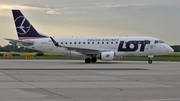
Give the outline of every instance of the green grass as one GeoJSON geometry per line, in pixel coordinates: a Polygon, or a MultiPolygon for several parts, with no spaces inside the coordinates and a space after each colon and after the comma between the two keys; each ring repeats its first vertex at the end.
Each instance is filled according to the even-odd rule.
{"type": "MultiPolygon", "coordinates": [[[[34,56],[34,59],[53,59],[66,60],[83,60],[83,58],[79,58],[66,56],[34,56]]],[[[0,56],[0,59],[26,59],[26,56],[16,56],[8,57],[4,57],[0,56]]]]}

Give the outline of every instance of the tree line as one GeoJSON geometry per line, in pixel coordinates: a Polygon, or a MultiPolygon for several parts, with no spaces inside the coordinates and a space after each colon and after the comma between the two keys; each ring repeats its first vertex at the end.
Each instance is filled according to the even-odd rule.
{"type": "Polygon", "coordinates": [[[170,47],[174,49],[174,52],[180,52],[180,45],[174,45],[170,47]]]}
{"type": "MultiPolygon", "coordinates": [[[[29,49],[21,47],[14,45],[6,45],[4,46],[0,46],[0,52],[40,52],[40,51],[29,49]]],[[[174,50],[176,52],[180,52],[180,45],[175,45],[171,46],[174,50]]]]}
{"type": "Polygon", "coordinates": [[[40,52],[40,51],[29,49],[21,47],[14,45],[7,45],[3,46],[0,46],[0,52],[40,52]]]}

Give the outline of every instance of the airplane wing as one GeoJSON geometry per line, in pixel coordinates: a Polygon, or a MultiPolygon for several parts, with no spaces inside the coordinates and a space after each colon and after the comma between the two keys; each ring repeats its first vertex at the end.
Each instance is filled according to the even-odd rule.
{"type": "Polygon", "coordinates": [[[59,42],[56,42],[51,36],[50,38],[56,47],[63,47],[69,50],[79,52],[86,55],[97,55],[102,52],[109,51],[111,50],[100,49],[100,50],[84,47],[76,47],[62,46],[57,43],[59,42]]]}
{"type": "Polygon", "coordinates": [[[79,52],[86,55],[97,55],[102,52],[109,51],[111,50],[107,50],[103,49],[99,50],[90,48],[82,47],[74,47],[64,46],[60,46],[63,47],[69,50],[79,52]]]}
{"type": "Polygon", "coordinates": [[[33,45],[34,43],[34,42],[26,40],[27,41],[18,40],[5,38],[5,40],[6,40],[10,41],[8,42],[15,45],[18,43],[20,43],[26,46],[33,45]]]}

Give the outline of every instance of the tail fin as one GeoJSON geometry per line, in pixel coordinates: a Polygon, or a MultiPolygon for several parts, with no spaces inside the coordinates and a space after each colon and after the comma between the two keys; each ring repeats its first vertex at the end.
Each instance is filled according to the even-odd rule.
{"type": "Polygon", "coordinates": [[[26,18],[21,12],[20,10],[12,10],[12,12],[14,19],[15,25],[19,40],[29,39],[40,38],[47,38],[48,36],[43,35],[37,32],[36,30],[26,18]]]}

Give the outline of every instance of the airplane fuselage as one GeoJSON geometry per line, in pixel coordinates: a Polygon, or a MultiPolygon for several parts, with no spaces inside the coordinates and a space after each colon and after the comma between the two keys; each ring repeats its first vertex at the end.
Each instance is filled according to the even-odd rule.
{"type": "MultiPolygon", "coordinates": [[[[58,43],[58,44],[62,46],[62,47],[56,47],[53,43],[50,38],[33,39],[29,39],[29,41],[33,41],[35,43],[32,45],[28,46],[20,44],[18,44],[18,45],[31,49],[39,50],[44,52],[61,54],[66,55],[75,56],[86,57],[85,55],[75,50],[70,50],[66,48],[63,47],[64,46],[68,47],[93,49],[102,50],[112,51],[115,53],[115,57],[130,56],[142,56],[157,55],[161,55],[170,53],[171,51],[168,45],[158,42],[160,43],[155,43],[155,41],[161,41],[157,39],[152,37],[93,37],[87,38],[77,37],[73,37],[71,38],[54,38],[58,43]]],[[[90,55],[94,54],[96,55],[100,53],[93,53],[90,55]]]]}

